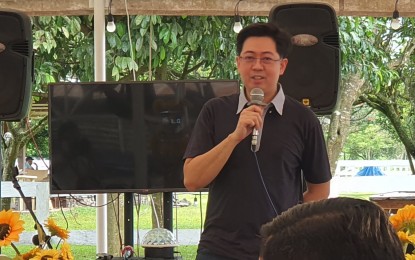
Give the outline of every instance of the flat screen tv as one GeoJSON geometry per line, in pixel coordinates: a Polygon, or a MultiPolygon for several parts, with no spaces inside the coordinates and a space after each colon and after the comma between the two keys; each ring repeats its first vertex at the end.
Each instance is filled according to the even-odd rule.
{"type": "Polygon", "coordinates": [[[51,165],[50,172],[50,193],[57,194],[113,193],[124,192],[144,193],[185,191],[183,184],[182,158],[195,122],[204,103],[211,98],[239,93],[239,85],[238,81],[212,80],[200,81],[162,81],[121,83],[117,82],[69,83],[58,83],[49,85],[49,121],[51,165]]]}

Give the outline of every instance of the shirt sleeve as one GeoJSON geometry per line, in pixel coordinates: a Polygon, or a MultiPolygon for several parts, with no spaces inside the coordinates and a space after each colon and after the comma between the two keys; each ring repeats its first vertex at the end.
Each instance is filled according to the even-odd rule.
{"type": "Polygon", "coordinates": [[[330,168],[327,152],[326,146],[322,129],[319,121],[316,117],[312,122],[311,127],[307,128],[308,130],[306,134],[305,143],[305,149],[303,154],[302,167],[304,176],[306,181],[316,184],[323,183],[328,181],[332,179],[330,168]]]}
{"type": "Polygon", "coordinates": [[[206,103],[203,107],[197,119],[190,138],[184,155],[183,159],[189,158],[193,158],[208,151],[213,148],[214,144],[213,139],[213,133],[212,127],[213,115],[212,111],[209,106],[209,103],[206,103]]]}

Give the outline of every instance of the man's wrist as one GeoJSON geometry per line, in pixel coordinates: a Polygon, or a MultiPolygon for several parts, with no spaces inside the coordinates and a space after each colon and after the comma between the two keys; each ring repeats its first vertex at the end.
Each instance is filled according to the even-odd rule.
{"type": "Polygon", "coordinates": [[[235,133],[230,133],[232,134],[229,134],[227,138],[228,140],[236,145],[237,144],[241,141],[242,141],[241,139],[237,137],[235,133]]]}

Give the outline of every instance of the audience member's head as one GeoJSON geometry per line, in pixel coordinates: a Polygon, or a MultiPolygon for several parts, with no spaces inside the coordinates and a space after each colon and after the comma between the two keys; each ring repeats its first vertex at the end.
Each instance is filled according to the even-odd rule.
{"type": "Polygon", "coordinates": [[[261,259],[266,260],[331,260],[335,259],[362,260],[396,260],[405,259],[401,244],[383,209],[369,201],[350,198],[334,198],[325,200],[298,205],[290,209],[263,226],[261,230],[262,239],[261,250],[261,259]]]}

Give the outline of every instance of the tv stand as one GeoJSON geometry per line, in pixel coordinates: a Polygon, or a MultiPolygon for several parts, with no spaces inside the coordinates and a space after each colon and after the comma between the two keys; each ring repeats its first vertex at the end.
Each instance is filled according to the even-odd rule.
{"type": "Polygon", "coordinates": [[[165,228],[173,232],[173,193],[171,192],[163,192],[163,218],[164,228],[165,228]]]}
{"type": "Polygon", "coordinates": [[[124,193],[124,245],[128,245],[133,246],[134,244],[134,214],[134,193],[130,192],[126,193],[124,193]]]}
{"type": "MultiPolygon", "coordinates": [[[[134,245],[134,204],[134,193],[130,192],[124,194],[124,245],[134,245]]],[[[167,230],[173,231],[173,196],[172,192],[163,192],[163,218],[164,228],[169,229],[167,230]]]]}

